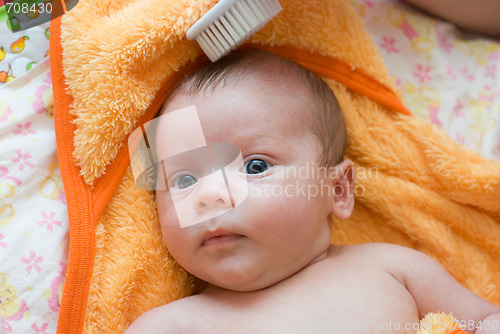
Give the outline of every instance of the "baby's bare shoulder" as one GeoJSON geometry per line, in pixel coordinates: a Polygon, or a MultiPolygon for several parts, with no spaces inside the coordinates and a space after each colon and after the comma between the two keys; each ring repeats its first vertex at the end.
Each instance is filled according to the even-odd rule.
{"type": "Polygon", "coordinates": [[[365,259],[370,255],[369,259],[383,262],[390,261],[398,261],[410,258],[419,257],[426,257],[426,255],[414,249],[394,244],[374,242],[375,243],[357,244],[355,245],[341,246],[342,249],[338,251],[338,254],[345,254],[351,256],[359,256],[365,259]]]}
{"type": "Polygon", "coordinates": [[[385,256],[389,254],[395,255],[400,254],[401,251],[404,252],[408,251],[413,252],[418,252],[411,248],[406,247],[395,244],[386,243],[380,242],[371,242],[373,243],[354,244],[352,245],[340,246],[341,250],[340,249],[339,253],[347,253],[356,254],[369,253],[376,256],[378,258],[381,256],[385,256]]]}
{"type": "Polygon", "coordinates": [[[343,246],[339,253],[349,258],[355,259],[361,263],[366,263],[366,265],[379,268],[389,273],[404,285],[408,275],[414,275],[423,271],[421,269],[441,267],[434,260],[425,254],[414,249],[394,244],[384,243],[369,243],[349,246],[343,246]]]}
{"type": "Polygon", "coordinates": [[[347,257],[361,261],[366,261],[380,265],[384,263],[404,260],[411,258],[425,256],[421,253],[411,248],[406,247],[394,244],[373,242],[375,243],[370,243],[342,246],[331,246],[334,250],[331,252],[331,256],[347,257]]]}
{"type": "Polygon", "coordinates": [[[198,317],[193,316],[203,314],[200,309],[204,306],[196,302],[196,296],[192,296],[155,308],[146,312],[133,322],[123,334],[134,334],[153,333],[157,334],[170,333],[174,334],[179,333],[191,333],[196,325],[198,317]]]}

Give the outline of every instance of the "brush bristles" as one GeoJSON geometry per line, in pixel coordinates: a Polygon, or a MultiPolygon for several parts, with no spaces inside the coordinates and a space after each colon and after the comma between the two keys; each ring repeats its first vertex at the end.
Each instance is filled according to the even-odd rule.
{"type": "Polygon", "coordinates": [[[275,16],[280,12],[281,6],[277,0],[239,0],[232,7],[220,16],[201,33],[196,39],[199,44],[211,61],[215,61],[226,55],[233,49],[242,44],[249,37],[259,30],[275,16]]]}

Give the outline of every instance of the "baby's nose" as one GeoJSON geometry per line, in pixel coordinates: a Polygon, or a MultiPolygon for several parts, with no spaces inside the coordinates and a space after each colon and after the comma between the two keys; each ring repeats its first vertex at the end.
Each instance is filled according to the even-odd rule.
{"type": "Polygon", "coordinates": [[[200,214],[211,210],[226,210],[233,207],[229,192],[229,189],[224,179],[221,175],[212,175],[207,177],[203,178],[198,186],[198,195],[194,203],[194,210],[200,214]]]}

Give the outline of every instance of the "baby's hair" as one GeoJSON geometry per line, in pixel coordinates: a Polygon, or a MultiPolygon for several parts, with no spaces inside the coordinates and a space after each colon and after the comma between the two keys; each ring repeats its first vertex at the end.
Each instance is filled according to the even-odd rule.
{"type": "Polygon", "coordinates": [[[296,63],[270,53],[258,50],[245,50],[234,52],[218,61],[199,69],[183,81],[171,96],[181,92],[192,96],[201,93],[213,93],[215,89],[223,87],[230,81],[234,81],[242,77],[247,77],[256,72],[265,73],[269,66],[279,67],[280,73],[291,75],[300,80],[310,89],[309,93],[314,98],[314,113],[312,121],[312,130],[322,144],[322,151],[318,160],[322,166],[331,167],[342,161],[347,144],[347,134],[344,116],[336,98],[329,86],[317,75],[296,63]]]}

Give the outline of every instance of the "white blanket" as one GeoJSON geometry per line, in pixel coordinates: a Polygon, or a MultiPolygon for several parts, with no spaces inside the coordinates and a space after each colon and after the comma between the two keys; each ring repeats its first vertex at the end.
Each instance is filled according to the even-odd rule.
{"type": "Polygon", "coordinates": [[[0,316],[5,319],[7,333],[54,333],[56,329],[60,295],[67,259],[67,244],[68,220],[64,193],[58,168],[53,120],[52,86],[49,68],[49,60],[46,59],[25,75],[6,84],[0,90],[0,299],[0,316]]]}

